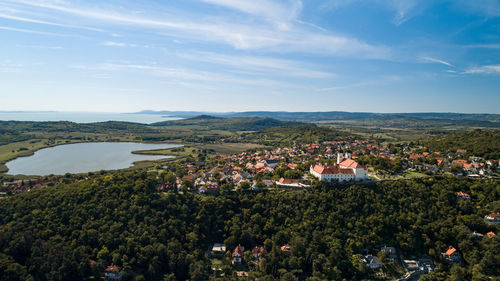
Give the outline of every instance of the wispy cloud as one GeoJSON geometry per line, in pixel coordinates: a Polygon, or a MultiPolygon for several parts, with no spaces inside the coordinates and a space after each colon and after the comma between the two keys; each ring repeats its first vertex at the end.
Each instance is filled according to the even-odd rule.
{"type": "Polygon", "coordinates": [[[21,73],[24,66],[23,64],[15,63],[14,63],[10,61],[5,61],[7,62],[0,62],[0,73],[21,73]]]}
{"type": "Polygon", "coordinates": [[[245,0],[201,0],[204,2],[225,7],[231,9],[237,10],[241,12],[255,16],[261,17],[272,22],[282,29],[288,29],[290,21],[296,20],[298,15],[302,9],[302,2],[299,0],[275,1],[269,0],[255,0],[251,1],[245,0]]]}
{"type": "Polygon", "coordinates": [[[187,53],[178,53],[177,55],[184,59],[188,59],[199,62],[204,62],[217,64],[232,67],[238,69],[249,70],[255,73],[268,75],[269,74],[288,76],[293,76],[319,79],[336,77],[337,75],[333,73],[315,70],[312,70],[310,65],[290,60],[264,57],[241,55],[227,55],[210,52],[191,52],[187,53]]]}
{"type": "Polygon", "coordinates": [[[482,66],[472,67],[468,69],[463,72],[465,74],[500,74],[500,64],[496,64],[498,65],[488,65],[482,66]]]}
{"type": "Polygon", "coordinates": [[[116,47],[137,47],[137,45],[136,44],[132,44],[120,42],[108,41],[104,41],[106,42],[102,42],[99,44],[103,46],[116,47]]]}
{"type": "Polygon", "coordinates": [[[454,65],[448,62],[443,60],[430,57],[426,56],[422,57],[421,56],[421,60],[425,62],[429,62],[436,63],[444,65],[451,67],[455,67],[454,65]]]}
{"type": "Polygon", "coordinates": [[[463,10],[469,13],[478,14],[488,17],[500,17],[500,2],[497,0],[477,0],[473,1],[465,0],[453,0],[449,1],[463,10]]]}
{"type": "Polygon", "coordinates": [[[166,67],[153,64],[114,63],[106,63],[93,66],[85,65],[71,65],[70,68],[88,71],[104,71],[108,72],[121,71],[136,71],[148,75],[173,79],[177,79],[183,81],[195,81],[209,83],[220,83],[246,85],[259,86],[272,86],[285,85],[285,84],[271,79],[263,78],[245,78],[227,74],[216,73],[185,68],[175,67],[166,67]]]}
{"type": "MultiPolygon", "coordinates": [[[[232,18],[205,18],[201,21],[190,15],[179,15],[168,20],[162,19],[157,19],[153,16],[147,15],[138,15],[131,12],[127,13],[107,10],[68,5],[57,2],[19,0],[15,3],[21,3],[28,6],[51,10],[67,15],[75,16],[86,19],[91,19],[94,24],[98,21],[127,26],[138,26],[150,29],[164,35],[192,41],[200,41],[226,44],[241,50],[250,50],[263,49],[276,52],[296,52],[315,53],[342,56],[356,56],[366,58],[386,59],[390,57],[390,51],[388,47],[374,45],[352,38],[314,29],[307,25],[294,22],[287,22],[286,31],[284,25],[278,26],[266,24],[262,21],[258,21],[261,8],[253,4],[244,4],[250,1],[206,0],[213,4],[222,5],[246,12],[257,17],[255,19],[246,21],[232,18]]],[[[295,11],[300,9],[301,1],[294,1],[296,7],[288,11],[293,20],[295,11]]],[[[261,0],[254,3],[263,3],[269,7],[278,2],[261,0]]],[[[273,17],[285,12],[268,12],[264,17],[273,17]]]]}
{"type": "Polygon", "coordinates": [[[19,47],[31,48],[35,49],[39,49],[56,50],[63,50],[64,48],[60,46],[54,46],[36,45],[19,45],[19,47]]]}
{"type": "Polygon", "coordinates": [[[0,30],[10,31],[17,32],[35,34],[40,35],[57,36],[64,37],[68,37],[71,35],[66,34],[62,34],[47,32],[38,31],[34,30],[18,28],[4,26],[0,26],[0,30]]]}
{"type": "Polygon", "coordinates": [[[500,49],[500,44],[476,44],[472,45],[467,45],[464,47],[468,48],[472,48],[489,49],[500,49]]]}
{"type": "Polygon", "coordinates": [[[63,24],[52,22],[41,20],[31,18],[23,17],[12,15],[4,14],[0,14],[0,18],[8,19],[10,20],[19,21],[38,24],[55,26],[69,28],[85,29],[93,31],[104,32],[104,30],[100,29],[83,26],[71,25],[67,24],[63,24]]]}
{"type": "Polygon", "coordinates": [[[394,23],[399,26],[400,25],[407,21],[411,18],[410,12],[412,12],[416,6],[417,2],[416,0],[390,0],[392,1],[387,1],[391,7],[395,10],[396,14],[393,20],[394,23]]]}
{"type": "Polygon", "coordinates": [[[355,88],[357,88],[382,84],[389,82],[401,81],[403,77],[396,75],[390,75],[388,76],[383,76],[376,79],[372,79],[354,83],[334,86],[321,88],[317,88],[316,91],[321,92],[328,92],[348,89],[355,88]]]}
{"type": "Polygon", "coordinates": [[[339,9],[339,8],[356,3],[361,3],[376,4],[394,12],[394,16],[392,20],[393,23],[398,26],[409,20],[412,16],[414,11],[417,4],[421,4],[423,1],[419,3],[415,0],[327,0],[320,6],[322,9],[333,10],[339,9]]]}

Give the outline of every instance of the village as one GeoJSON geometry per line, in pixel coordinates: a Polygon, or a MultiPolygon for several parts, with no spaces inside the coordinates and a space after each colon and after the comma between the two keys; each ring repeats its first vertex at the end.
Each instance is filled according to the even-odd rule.
{"type": "MultiPolygon", "coordinates": [[[[486,160],[479,157],[463,158],[467,151],[461,150],[452,153],[430,152],[426,151],[418,152],[409,145],[389,146],[382,145],[374,140],[362,141],[337,141],[296,145],[272,149],[256,150],[227,155],[201,151],[199,159],[184,159],[168,162],[156,169],[149,170],[150,174],[155,172],[160,183],[157,187],[158,192],[188,192],[206,195],[216,195],[225,192],[266,189],[285,189],[306,191],[321,181],[333,184],[366,184],[374,181],[395,180],[390,176],[419,172],[423,177],[427,174],[445,174],[457,176],[480,177],[489,177],[498,172],[498,160],[486,160]]],[[[355,257],[366,271],[374,277],[385,279],[389,271],[404,273],[398,280],[410,280],[415,276],[428,273],[435,270],[436,266],[431,256],[404,257],[398,249],[389,245],[375,245],[364,250],[355,257]]],[[[211,259],[213,272],[222,276],[229,273],[224,271],[224,264],[239,276],[244,277],[261,265],[261,258],[266,252],[265,245],[259,245],[247,250],[242,244],[228,250],[222,241],[215,244],[206,251],[207,258],[211,259]]],[[[61,182],[68,181],[67,176],[53,176],[40,179],[36,178],[3,182],[0,188],[1,195],[6,196],[29,191],[35,189],[56,186],[61,182]]],[[[456,246],[449,245],[448,249],[439,255],[439,263],[462,265],[462,256],[456,246]]],[[[106,280],[121,280],[123,275],[120,267],[110,264],[103,273],[106,280]]],[[[484,222],[491,225],[500,224],[500,214],[492,213],[484,216],[484,222]]],[[[473,239],[490,239],[496,236],[494,232],[480,233],[474,231],[470,234],[473,239]]],[[[458,191],[456,195],[457,204],[461,201],[471,201],[471,197],[466,191],[458,191]]],[[[295,251],[292,246],[285,244],[280,247],[283,256],[295,251]]],[[[90,175],[79,179],[88,180],[90,175]]]]}
{"type": "Polygon", "coordinates": [[[465,158],[466,150],[461,149],[455,152],[443,153],[438,151],[430,152],[425,151],[419,152],[423,148],[415,148],[407,144],[385,146],[374,140],[365,140],[361,141],[337,141],[296,145],[266,150],[257,150],[228,155],[207,153],[198,155],[201,159],[185,159],[178,162],[182,167],[170,165],[165,165],[153,171],[161,175],[171,171],[175,176],[175,180],[171,175],[161,188],[162,191],[185,188],[191,191],[203,194],[217,194],[221,185],[230,183],[233,189],[241,188],[246,189],[273,188],[278,187],[296,189],[306,189],[311,187],[311,182],[324,180],[333,183],[366,183],[372,181],[393,180],[434,175],[442,175],[492,178],[500,171],[498,159],[483,159],[479,157],[472,156],[465,158]]]}
{"type": "MultiPolygon", "coordinates": [[[[435,175],[447,175],[490,178],[495,177],[500,172],[499,159],[485,159],[475,156],[467,156],[467,150],[462,149],[452,152],[428,151],[424,148],[405,143],[384,145],[374,140],[355,140],[353,141],[333,141],[320,143],[300,144],[261,150],[251,150],[235,154],[225,154],[202,151],[192,157],[172,161],[149,171],[156,173],[160,176],[171,172],[169,177],[159,189],[165,191],[185,187],[190,191],[205,194],[217,194],[222,184],[229,183],[236,189],[241,187],[253,189],[279,187],[295,189],[311,188],[311,182],[325,180],[331,183],[366,183],[372,181],[402,179],[435,175]]],[[[49,177],[22,179],[5,180],[0,185],[0,195],[4,196],[28,191],[32,189],[57,185],[64,176],[53,176],[49,177]]]]}

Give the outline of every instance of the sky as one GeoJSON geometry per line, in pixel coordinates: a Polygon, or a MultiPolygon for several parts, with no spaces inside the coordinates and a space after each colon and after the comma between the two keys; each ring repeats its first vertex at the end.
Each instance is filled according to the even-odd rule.
{"type": "Polygon", "coordinates": [[[257,110],[286,111],[415,112],[500,113],[500,0],[219,0],[120,0],[0,0],[0,110],[35,110],[125,112],[148,110],[245,111],[257,110]]]}

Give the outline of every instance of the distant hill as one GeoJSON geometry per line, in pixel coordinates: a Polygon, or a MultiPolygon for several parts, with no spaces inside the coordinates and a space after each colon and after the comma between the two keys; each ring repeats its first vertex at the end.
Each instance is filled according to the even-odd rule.
{"type": "Polygon", "coordinates": [[[275,127],[253,132],[242,134],[242,137],[245,141],[267,145],[288,145],[294,143],[300,143],[298,144],[321,142],[328,141],[354,139],[363,139],[363,136],[350,133],[321,126],[309,126],[275,127]]]}
{"type": "Polygon", "coordinates": [[[207,115],[201,115],[191,118],[178,120],[166,121],[151,124],[151,126],[180,127],[185,127],[190,129],[207,130],[217,130],[240,131],[255,131],[274,127],[285,126],[283,127],[292,126],[306,125],[305,123],[290,121],[283,121],[271,118],[249,117],[240,117],[226,118],[207,115]]]}
{"type": "Polygon", "coordinates": [[[384,113],[362,112],[331,111],[321,112],[299,112],[277,111],[257,111],[235,112],[215,112],[183,111],[159,111],[145,110],[137,113],[146,114],[154,114],[167,115],[173,117],[189,118],[201,115],[208,115],[218,117],[250,117],[271,118],[280,120],[313,122],[316,121],[343,120],[367,120],[380,119],[385,120],[389,119],[393,120],[397,119],[414,118],[418,120],[441,120],[464,121],[473,122],[477,121],[496,122],[500,122],[500,114],[479,114],[427,112],[419,113],[384,113]]]}
{"type": "Polygon", "coordinates": [[[500,131],[491,131],[473,130],[475,131],[470,131],[447,135],[439,137],[435,137],[421,140],[419,143],[427,148],[431,151],[450,152],[455,152],[460,149],[466,149],[465,157],[474,156],[484,157],[486,159],[500,159],[500,131]]]}

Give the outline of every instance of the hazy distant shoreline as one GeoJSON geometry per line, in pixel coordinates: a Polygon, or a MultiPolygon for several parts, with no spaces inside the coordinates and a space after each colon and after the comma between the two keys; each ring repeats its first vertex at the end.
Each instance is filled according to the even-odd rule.
{"type": "Polygon", "coordinates": [[[69,112],[47,111],[0,111],[0,120],[5,121],[38,121],[42,122],[55,121],[68,121],[78,123],[90,123],[112,121],[119,121],[139,123],[144,124],[148,124],[165,121],[179,119],[171,117],[158,115],[144,114],[116,113],[83,112],[69,112]]]}

